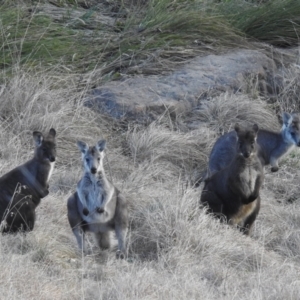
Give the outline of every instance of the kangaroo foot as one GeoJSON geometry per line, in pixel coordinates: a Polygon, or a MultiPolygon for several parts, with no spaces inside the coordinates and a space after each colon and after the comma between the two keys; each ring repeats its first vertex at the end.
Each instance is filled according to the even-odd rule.
{"type": "Polygon", "coordinates": [[[279,169],[279,167],[277,166],[275,166],[271,168],[272,173],[273,172],[277,172],[279,169]]]}
{"type": "Polygon", "coordinates": [[[116,258],[119,259],[125,259],[126,257],[126,256],[121,250],[117,250],[116,253],[116,258]]]}

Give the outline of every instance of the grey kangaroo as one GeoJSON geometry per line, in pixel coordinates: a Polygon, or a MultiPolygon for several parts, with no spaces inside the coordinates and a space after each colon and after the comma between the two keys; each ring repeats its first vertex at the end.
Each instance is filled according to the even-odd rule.
{"type": "Polygon", "coordinates": [[[259,192],[264,180],[263,166],[258,156],[259,147],[256,142],[258,134],[258,126],[255,124],[252,129],[245,130],[241,129],[239,125],[234,126],[237,137],[235,156],[230,165],[220,171],[215,173],[205,181],[205,185],[202,192],[200,201],[204,205],[208,207],[208,211],[220,218],[223,214],[230,225],[237,225],[244,234],[248,235],[259,211],[260,207],[260,199],[259,192]]]}
{"type": "MultiPolygon", "coordinates": [[[[49,181],[53,171],[56,157],[56,144],[55,139],[56,131],[52,128],[45,138],[41,132],[35,131],[33,133],[33,137],[35,144],[35,149],[33,158],[22,165],[19,166],[7,173],[0,178],[0,218],[2,221],[8,206],[16,208],[18,206],[22,206],[21,202],[23,201],[21,196],[17,193],[15,193],[19,184],[22,186],[26,186],[26,195],[24,196],[30,196],[30,202],[28,197],[27,198],[30,204],[27,209],[34,210],[39,204],[42,198],[43,198],[49,194],[49,181]]],[[[27,218],[22,212],[26,214],[25,209],[19,210],[24,220],[27,218]]],[[[32,230],[34,225],[34,218],[30,217],[33,222],[31,226],[28,226],[28,230],[32,230]]],[[[16,225],[8,224],[9,228],[16,228],[16,225]]],[[[35,215],[32,211],[27,214],[35,215]]]]}
{"type": "MultiPolygon", "coordinates": [[[[296,146],[300,147],[300,120],[298,114],[289,114],[285,112],[283,114],[283,124],[280,132],[274,132],[266,130],[259,130],[257,137],[257,142],[260,147],[259,152],[259,156],[264,166],[271,164],[271,172],[277,172],[279,168],[278,165],[278,160],[285,155],[296,146]]],[[[237,140],[237,136],[235,131],[232,131],[220,137],[216,142],[211,152],[209,159],[208,172],[207,177],[211,176],[214,173],[221,170],[230,164],[236,153],[236,149],[235,147],[237,140]]]]}
{"type": "Polygon", "coordinates": [[[85,245],[84,236],[86,231],[93,232],[100,248],[105,249],[110,247],[109,231],[115,230],[116,236],[118,240],[118,249],[116,254],[117,258],[126,258],[126,249],[125,242],[128,225],[128,216],[127,203],[124,197],[120,192],[106,177],[103,165],[104,155],[106,144],[106,140],[101,140],[94,146],[90,147],[84,142],[78,141],[77,145],[82,153],[82,158],[84,166],[84,175],[78,183],[76,192],[70,196],[67,202],[69,223],[76,238],[79,248],[85,251],[85,245]]]}

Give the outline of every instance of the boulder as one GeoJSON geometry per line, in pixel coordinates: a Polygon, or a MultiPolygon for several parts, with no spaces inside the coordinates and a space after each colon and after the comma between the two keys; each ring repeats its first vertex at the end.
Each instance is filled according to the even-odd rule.
{"type": "Polygon", "coordinates": [[[275,62],[263,53],[257,50],[236,50],[222,55],[211,55],[195,58],[181,68],[166,76],[138,76],[119,81],[112,81],[92,90],[85,100],[85,105],[97,110],[108,114],[117,119],[133,119],[137,120],[154,119],[159,115],[167,110],[172,114],[178,113],[190,110],[199,104],[201,100],[209,92],[213,92],[219,93],[232,90],[231,91],[235,92],[243,89],[245,84],[245,77],[255,78],[258,82],[260,91],[265,94],[272,94],[273,91],[271,83],[276,71],[276,66],[275,62]]]}

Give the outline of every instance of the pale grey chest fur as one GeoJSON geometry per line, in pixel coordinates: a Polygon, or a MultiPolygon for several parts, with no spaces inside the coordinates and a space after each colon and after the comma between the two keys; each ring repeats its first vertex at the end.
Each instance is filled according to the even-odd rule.
{"type": "Polygon", "coordinates": [[[99,183],[100,182],[96,180],[94,181],[89,182],[89,184],[84,185],[83,190],[83,192],[86,197],[87,205],[87,207],[91,212],[94,211],[97,207],[100,208],[104,200],[105,194],[105,192],[102,185],[99,183]]]}
{"type": "Polygon", "coordinates": [[[254,169],[251,167],[246,167],[239,175],[239,179],[242,185],[245,196],[248,197],[252,194],[255,188],[256,181],[258,176],[258,172],[254,169]]]}
{"type": "Polygon", "coordinates": [[[50,168],[47,180],[47,183],[49,183],[49,181],[52,175],[54,169],[55,163],[56,162],[50,162],[50,168]]]}

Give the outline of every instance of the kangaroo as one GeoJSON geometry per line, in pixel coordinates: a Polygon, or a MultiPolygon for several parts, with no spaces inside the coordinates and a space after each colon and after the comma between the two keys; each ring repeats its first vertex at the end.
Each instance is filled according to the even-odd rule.
{"type": "Polygon", "coordinates": [[[103,165],[104,155],[106,144],[106,140],[101,140],[94,146],[90,147],[84,142],[78,141],[77,145],[81,152],[84,166],[84,174],[80,181],[78,182],[76,192],[70,196],[67,203],[68,211],[68,217],[69,223],[76,238],[79,248],[85,252],[85,231],[93,232],[100,248],[105,249],[110,247],[109,231],[115,230],[118,241],[118,249],[116,255],[117,258],[126,258],[126,251],[125,242],[128,224],[128,218],[127,203],[125,198],[120,192],[106,177],[103,165]]]}
{"type": "MultiPolygon", "coordinates": [[[[38,206],[42,198],[46,197],[49,193],[49,181],[53,171],[56,157],[56,144],[55,139],[56,131],[52,128],[49,132],[47,137],[44,137],[42,133],[37,131],[33,131],[33,137],[35,144],[35,149],[33,158],[2,176],[0,179],[0,220],[2,220],[6,209],[10,205],[21,199],[18,195],[16,200],[13,199],[14,194],[18,184],[20,184],[27,187],[28,191],[26,192],[27,196],[31,195],[31,200],[34,206],[30,205],[34,210],[38,206]]],[[[27,216],[22,215],[25,221],[26,217],[27,216]]]]}
{"type": "Polygon", "coordinates": [[[200,199],[201,203],[208,207],[210,212],[220,218],[223,214],[230,225],[237,225],[244,234],[248,235],[259,211],[260,207],[260,199],[259,192],[264,180],[264,175],[262,162],[258,156],[259,146],[256,141],[258,134],[258,127],[255,123],[252,129],[242,130],[238,124],[235,124],[235,130],[237,137],[235,156],[230,165],[218,172],[214,173],[211,177],[206,180],[200,199]]]}
{"type": "MultiPolygon", "coordinates": [[[[277,172],[279,169],[278,163],[279,159],[285,155],[296,146],[300,147],[300,120],[298,114],[289,114],[285,112],[283,114],[283,124],[280,132],[275,132],[267,130],[259,130],[257,137],[257,142],[260,147],[259,150],[259,156],[262,162],[263,166],[271,164],[271,172],[277,172]]],[[[207,176],[210,176],[216,172],[221,170],[230,164],[236,153],[236,149],[235,146],[238,138],[235,131],[232,131],[220,137],[216,142],[211,152],[209,159],[208,173],[207,176]]]]}
{"type": "Polygon", "coordinates": [[[1,227],[0,231],[3,233],[14,233],[20,231],[24,232],[28,231],[32,231],[34,227],[35,217],[35,205],[29,190],[25,185],[19,185],[16,191],[13,196],[13,198],[7,207],[4,214],[2,222],[0,227],[1,227]]]}

